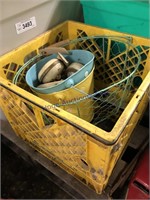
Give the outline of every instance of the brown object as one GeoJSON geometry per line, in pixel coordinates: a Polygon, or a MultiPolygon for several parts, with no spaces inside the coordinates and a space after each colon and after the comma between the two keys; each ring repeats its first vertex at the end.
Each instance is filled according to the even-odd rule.
{"type": "Polygon", "coordinates": [[[66,40],[64,40],[57,43],[55,43],[47,47],[40,50],[39,51],[40,54],[47,55],[55,54],[56,53],[57,54],[59,52],[63,54],[69,54],[69,52],[63,47],[61,46],[65,46],[64,45],[69,43],[71,41],[68,39],[66,40]]]}
{"type": "Polygon", "coordinates": [[[38,88],[45,88],[54,86],[62,82],[64,80],[59,80],[61,81],[55,81],[43,84],[38,85],[38,88]]]}
{"type": "Polygon", "coordinates": [[[73,74],[79,70],[83,67],[83,64],[76,62],[72,62],[74,63],[71,63],[68,67],[66,71],[67,73],[67,77],[71,76],[73,74]]]}
{"type": "Polygon", "coordinates": [[[46,63],[39,72],[38,74],[38,78],[39,82],[43,83],[47,83],[55,80],[61,79],[61,74],[64,68],[64,66],[62,62],[61,62],[57,59],[52,59],[46,63]]]}
{"type": "Polygon", "coordinates": [[[68,67],[69,65],[69,63],[66,59],[62,54],[58,52],[58,54],[57,58],[61,61],[62,61],[65,66],[68,67]]]}

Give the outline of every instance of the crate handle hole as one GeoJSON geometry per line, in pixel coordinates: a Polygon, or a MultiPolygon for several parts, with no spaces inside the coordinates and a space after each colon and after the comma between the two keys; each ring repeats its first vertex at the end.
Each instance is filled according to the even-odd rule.
{"type": "Polygon", "coordinates": [[[89,167],[86,161],[82,159],[81,160],[81,164],[82,168],[83,168],[88,171],[89,169],[89,167]]]}

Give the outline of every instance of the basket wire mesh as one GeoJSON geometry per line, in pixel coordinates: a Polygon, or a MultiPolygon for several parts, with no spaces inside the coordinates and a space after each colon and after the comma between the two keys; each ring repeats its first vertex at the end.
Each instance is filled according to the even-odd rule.
{"type": "MultiPolygon", "coordinates": [[[[99,126],[102,122],[111,118],[114,120],[120,116],[121,112],[125,107],[129,101],[136,89],[133,86],[133,80],[139,65],[140,61],[140,56],[137,48],[131,44],[132,38],[128,37],[110,36],[89,36],[82,34],[77,38],[71,41],[67,44],[62,46],[69,50],[76,49],[82,49],[87,50],[93,53],[95,57],[94,63],[95,67],[94,74],[94,93],[88,94],[81,90],[75,86],[71,87],[76,91],[78,91],[80,95],[75,98],[67,101],[57,102],[53,105],[65,109],[65,106],[71,105],[75,105],[78,109],[78,117],[80,117],[80,103],[84,101],[85,116],[90,114],[87,112],[92,109],[94,110],[93,120],[91,121],[94,125],[99,126]]],[[[18,72],[14,78],[13,82],[16,84],[19,76],[22,71],[32,62],[44,56],[39,54],[34,57],[25,64],[18,72]]]]}
{"type": "MultiPolygon", "coordinates": [[[[55,105],[61,107],[70,104],[78,104],[82,101],[86,101],[87,105],[92,107],[94,111],[94,117],[92,121],[93,124],[97,125],[105,120],[110,118],[112,116],[117,116],[121,109],[123,110],[127,104],[134,91],[133,84],[133,80],[139,65],[140,61],[140,56],[138,51],[131,43],[132,38],[128,37],[104,36],[94,36],[88,37],[84,35],[83,37],[73,40],[72,40],[67,48],[70,49],[82,49],[90,51],[94,54],[95,58],[95,72],[94,70],[95,92],[92,94],[85,94],[84,91],[80,90],[74,86],[72,88],[85,96],[81,98],[71,99],[70,101],[60,104],[60,103],[55,105]],[[87,99],[92,100],[92,103],[88,104],[87,99]]],[[[91,109],[85,105],[85,115],[89,115],[88,110],[91,109]]],[[[80,118],[80,112],[79,115],[80,118]]]]}

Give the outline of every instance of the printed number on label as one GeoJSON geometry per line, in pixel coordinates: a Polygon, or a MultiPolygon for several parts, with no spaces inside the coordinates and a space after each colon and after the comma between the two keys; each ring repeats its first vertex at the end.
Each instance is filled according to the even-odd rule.
{"type": "Polygon", "coordinates": [[[29,30],[35,27],[36,27],[36,21],[35,17],[33,17],[28,20],[21,22],[19,22],[15,24],[16,28],[17,35],[18,34],[19,34],[29,30]]]}
{"type": "Polygon", "coordinates": [[[24,29],[28,27],[32,26],[32,21],[27,21],[29,22],[26,22],[22,24],[23,28],[24,29]]]}

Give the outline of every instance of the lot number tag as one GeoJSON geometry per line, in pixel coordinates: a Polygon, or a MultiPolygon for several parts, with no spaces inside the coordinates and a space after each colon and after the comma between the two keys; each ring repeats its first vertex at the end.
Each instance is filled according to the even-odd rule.
{"type": "Polygon", "coordinates": [[[35,27],[36,27],[36,21],[35,17],[33,17],[28,20],[21,22],[19,22],[15,24],[16,28],[17,35],[18,34],[19,34],[29,30],[35,27]]]}

